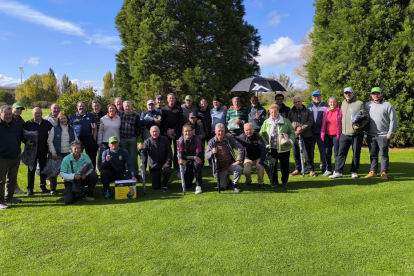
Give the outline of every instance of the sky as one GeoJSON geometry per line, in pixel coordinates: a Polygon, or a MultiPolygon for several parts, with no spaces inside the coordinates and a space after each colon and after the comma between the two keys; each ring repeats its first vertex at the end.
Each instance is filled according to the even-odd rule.
{"type": "MultiPolygon", "coordinates": [[[[65,74],[80,88],[91,85],[100,92],[103,86],[103,77],[107,71],[115,72],[116,68],[115,54],[123,47],[115,26],[115,18],[123,3],[123,0],[34,0],[22,0],[16,1],[0,0],[0,86],[14,86],[20,84],[20,71],[19,67],[25,64],[23,80],[34,74],[42,74],[47,73],[51,67],[59,79],[65,74]]],[[[257,59],[261,68],[261,75],[266,78],[271,71],[275,74],[284,73],[291,77],[295,88],[305,88],[306,84],[292,74],[293,67],[301,63],[300,53],[301,39],[312,29],[313,23],[314,9],[312,0],[244,0],[246,14],[244,19],[258,30],[261,37],[260,55],[257,59]]]]}

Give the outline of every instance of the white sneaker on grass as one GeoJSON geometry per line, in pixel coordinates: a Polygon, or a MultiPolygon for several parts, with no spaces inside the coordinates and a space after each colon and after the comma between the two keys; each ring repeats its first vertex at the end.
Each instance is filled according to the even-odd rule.
{"type": "Polygon", "coordinates": [[[355,179],[358,178],[358,174],[355,172],[351,172],[351,177],[355,179]]]}
{"type": "Polygon", "coordinates": [[[201,194],[202,193],[202,189],[201,186],[197,186],[195,192],[195,194],[201,194]]]}
{"type": "Polygon", "coordinates": [[[325,173],[321,176],[328,176],[332,174],[332,172],[330,171],[325,171],[325,173]]]}
{"type": "Polygon", "coordinates": [[[340,178],[344,176],[340,173],[336,172],[332,175],[328,177],[331,179],[340,178]]]}

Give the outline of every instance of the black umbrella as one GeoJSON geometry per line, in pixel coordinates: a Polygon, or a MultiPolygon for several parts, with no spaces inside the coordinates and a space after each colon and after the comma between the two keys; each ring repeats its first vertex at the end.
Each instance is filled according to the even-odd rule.
{"type": "Polygon", "coordinates": [[[267,92],[286,91],[286,89],[277,81],[271,78],[253,77],[254,78],[249,78],[242,80],[234,86],[231,92],[267,92]]]}

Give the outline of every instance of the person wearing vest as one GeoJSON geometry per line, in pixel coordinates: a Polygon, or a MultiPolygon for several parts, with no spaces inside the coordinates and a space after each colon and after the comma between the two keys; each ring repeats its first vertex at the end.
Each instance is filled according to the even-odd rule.
{"type": "Polygon", "coordinates": [[[111,195],[110,182],[117,180],[127,180],[131,179],[137,182],[136,173],[130,155],[126,149],[119,147],[119,142],[118,137],[114,136],[109,138],[109,149],[105,150],[102,155],[101,181],[102,183],[106,199],[110,199],[111,195]],[[126,171],[125,167],[128,167],[128,172],[126,171]]]}
{"type": "MultiPolygon", "coordinates": [[[[71,153],[69,148],[71,143],[78,140],[76,133],[72,127],[68,125],[69,121],[69,116],[62,112],[57,115],[57,125],[50,130],[47,142],[48,142],[49,150],[52,156],[52,158],[56,160],[58,158],[62,159],[71,153]]],[[[56,189],[57,185],[57,177],[49,177],[51,190],[50,193],[52,195],[57,195],[56,189]]]]}
{"type": "Polygon", "coordinates": [[[183,125],[183,136],[181,136],[177,142],[178,150],[177,154],[179,164],[186,166],[186,170],[184,175],[184,179],[186,188],[191,188],[193,179],[195,174],[196,182],[196,187],[195,194],[199,194],[202,193],[202,169],[204,162],[204,151],[201,138],[200,140],[195,134],[194,136],[191,125],[183,125]]]}

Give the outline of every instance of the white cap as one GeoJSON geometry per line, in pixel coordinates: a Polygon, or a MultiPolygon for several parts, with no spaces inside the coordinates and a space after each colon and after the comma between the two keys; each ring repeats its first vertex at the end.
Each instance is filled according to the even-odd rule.
{"type": "Polygon", "coordinates": [[[147,103],[147,105],[152,104],[156,105],[154,104],[156,103],[152,100],[148,100],[147,103]]]}
{"type": "Polygon", "coordinates": [[[353,89],[350,87],[348,87],[344,89],[344,94],[346,92],[350,92],[354,93],[353,89]]]}

